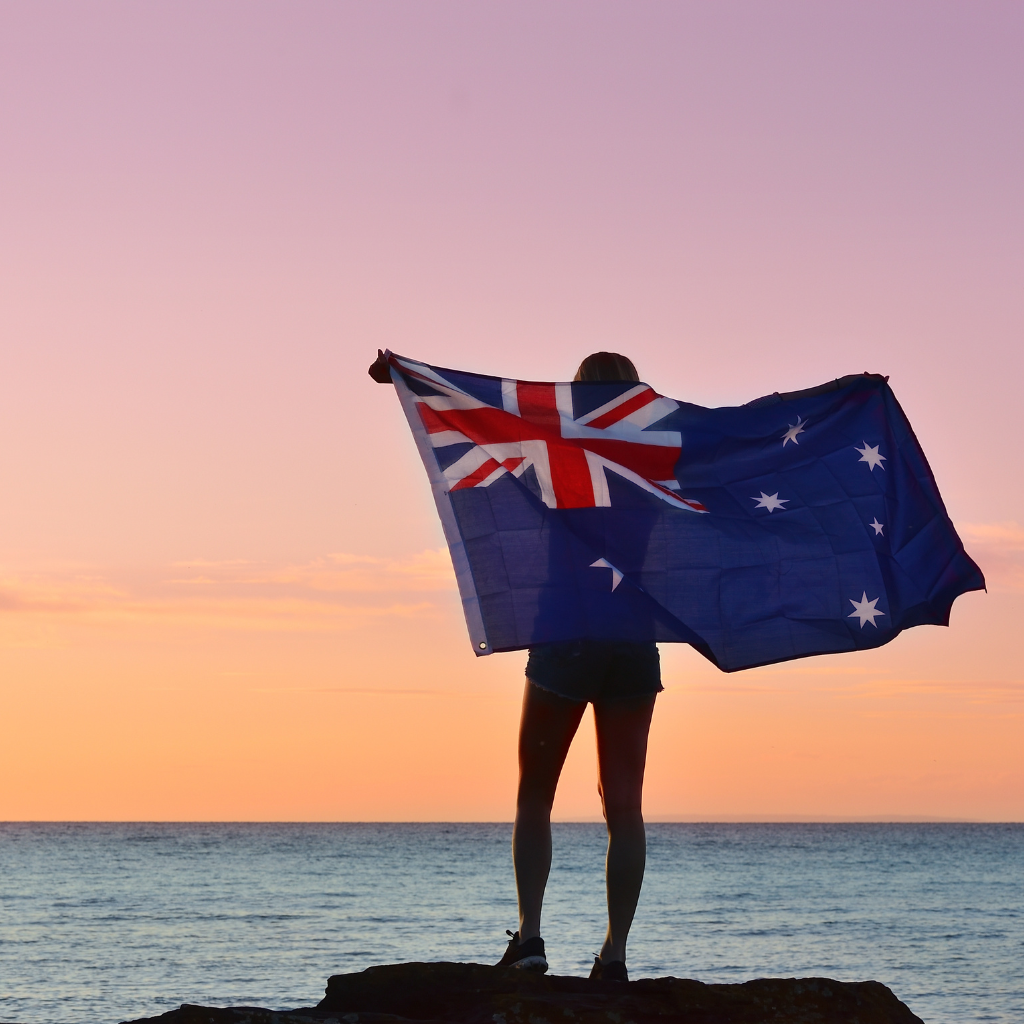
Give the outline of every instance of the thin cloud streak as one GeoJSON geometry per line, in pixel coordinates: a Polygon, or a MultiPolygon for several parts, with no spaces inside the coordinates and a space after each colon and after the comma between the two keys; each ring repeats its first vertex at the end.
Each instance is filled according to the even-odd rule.
{"type": "Polygon", "coordinates": [[[439,608],[427,595],[449,593],[455,586],[447,551],[423,551],[403,561],[335,553],[304,564],[275,566],[238,560],[181,563],[205,569],[203,576],[167,578],[162,568],[140,573],[101,574],[78,566],[56,567],[46,572],[0,574],[0,606],[9,627],[0,632],[0,646],[23,646],[16,627],[32,621],[106,628],[147,624],[177,627],[296,632],[315,632],[357,628],[372,620],[432,616],[439,608]]]}
{"type": "Polygon", "coordinates": [[[342,695],[451,697],[461,699],[465,698],[510,701],[518,702],[521,697],[517,694],[511,697],[506,693],[482,692],[469,689],[458,690],[426,689],[405,689],[358,687],[259,687],[248,691],[253,693],[270,694],[337,694],[342,695]]]}
{"type": "Polygon", "coordinates": [[[1015,521],[966,523],[960,525],[959,530],[967,548],[984,571],[989,588],[996,591],[1024,592],[1024,529],[1015,521]]]}
{"type": "Polygon", "coordinates": [[[847,700],[880,700],[930,696],[955,697],[976,704],[1013,703],[1024,702],[1024,680],[992,680],[980,681],[974,678],[954,679],[909,679],[883,675],[861,683],[788,686],[768,685],[763,686],[702,683],[666,686],[664,693],[668,695],[721,695],[726,694],[771,696],[804,695],[811,692],[847,700]]]}

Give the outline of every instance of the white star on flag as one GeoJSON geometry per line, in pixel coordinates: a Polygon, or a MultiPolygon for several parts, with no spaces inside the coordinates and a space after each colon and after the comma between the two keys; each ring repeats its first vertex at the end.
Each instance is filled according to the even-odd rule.
{"type": "Polygon", "coordinates": [[[861,458],[857,461],[867,463],[870,470],[874,469],[876,465],[884,470],[884,466],[880,465],[887,458],[879,453],[879,446],[869,446],[865,440],[863,448],[855,448],[855,450],[861,453],[861,458]]]}
{"type": "Polygon", "coordinates": [[[885,613],[877,610],[875,606],[880,598],[876,598],[868,602],[866,595],[866,591],[864,591],[860,603],[850,598],[850,602],[854,607],[855,610],[847,617],[856,617],[859,619],[861,628],[868,622],[877,628],[874,618],[885,615],[885,613]]]}
{"type": "Polygon", "coordinates": [[[621,572],[605,559],[602,558],[592,563],[590,567],[598,567],[607,568],[612,571],[612,584],[611,591],[615,590],[623,578],[623,573],[621,572]]]}
{"type": "Polygon", "coordinates": [[[756,508],[765,508],[770,513],[776,509],[783,509],[784,505],[791,499],[779,499],[778,492],[770,496],[761,491],[760,498],[752,496],[750,500],[757,502],[756,508]]]}
{"type": "Polygon", "coordinates": [[[882,524],[877,521],[877,517],[875,517],[873,523],[872,521],[869,525],[874,528],[876,536],[880,535],[884,535],[883,531],[884,529],[884,524],[882,524]]]}
{"type": "Polygon", "coordinates": [[[790,424],[788,429],[782,437],[784,448],[791,440],[794,444],[798,444],[797,435],[805,431],[804,422],[798,415],[798,420],[796,424],[790,424]]]}

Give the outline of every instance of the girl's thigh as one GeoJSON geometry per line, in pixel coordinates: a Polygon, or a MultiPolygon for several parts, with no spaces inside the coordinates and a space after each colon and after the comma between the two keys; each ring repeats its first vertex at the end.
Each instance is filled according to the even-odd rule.
{"type": "Polygon", "coordinates": [[[586,708],[586,702],[573,701],[541,689],[528,681],[525,689],[519,739],[520,793],[552,800],[560,773],[570,746],[586,708]]]}

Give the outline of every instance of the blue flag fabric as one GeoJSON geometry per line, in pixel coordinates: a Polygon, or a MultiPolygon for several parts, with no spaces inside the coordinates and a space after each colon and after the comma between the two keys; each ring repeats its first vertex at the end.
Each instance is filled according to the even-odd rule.
{"type": "Polygon", "coordinates": [[[427,470],[453,560],[473,648],[479,656],[558,640],[591,639],[689,643],[725,672],[812,655],[879,647],[910,626],[948,623],[951,604],[960,594],[986,586],[980,569],[967,555],[949,519],[921,447],[884,377],[854,375],[808,391],[767,397],[741,407],[710,409],[665,398],[645,384],[594,382],[554,383],[516,381],[445,369],[387,353],[391,373],[427,470]]]}

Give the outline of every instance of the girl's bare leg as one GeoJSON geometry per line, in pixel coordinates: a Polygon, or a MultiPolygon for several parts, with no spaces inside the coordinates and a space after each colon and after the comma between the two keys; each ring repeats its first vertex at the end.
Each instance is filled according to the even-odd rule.
{"type": "Polygon", "coordinates": [[[517,800],[517,810],[513,833],[513,857],[519,907],[519,933],[521,941],[540,935],[541,910],[551,859],[550,814],[561,769],[586,707],[585,703],[572,701],[543,690],[527,681],[524,696],[519,741],[519,759],[520,775],[517,800]]]}
{"type": "Polygon", "coordinates": [[[656,697],[650,697],[594,703],[599,767],[599,790],[608,831],[606,879],[609,926],[600,955],[602,962],[625,961],[626,940],[635,913],[644,875],[646,855],[646,840],[642,809],[642,792],[649,730],[656,697]]]}

